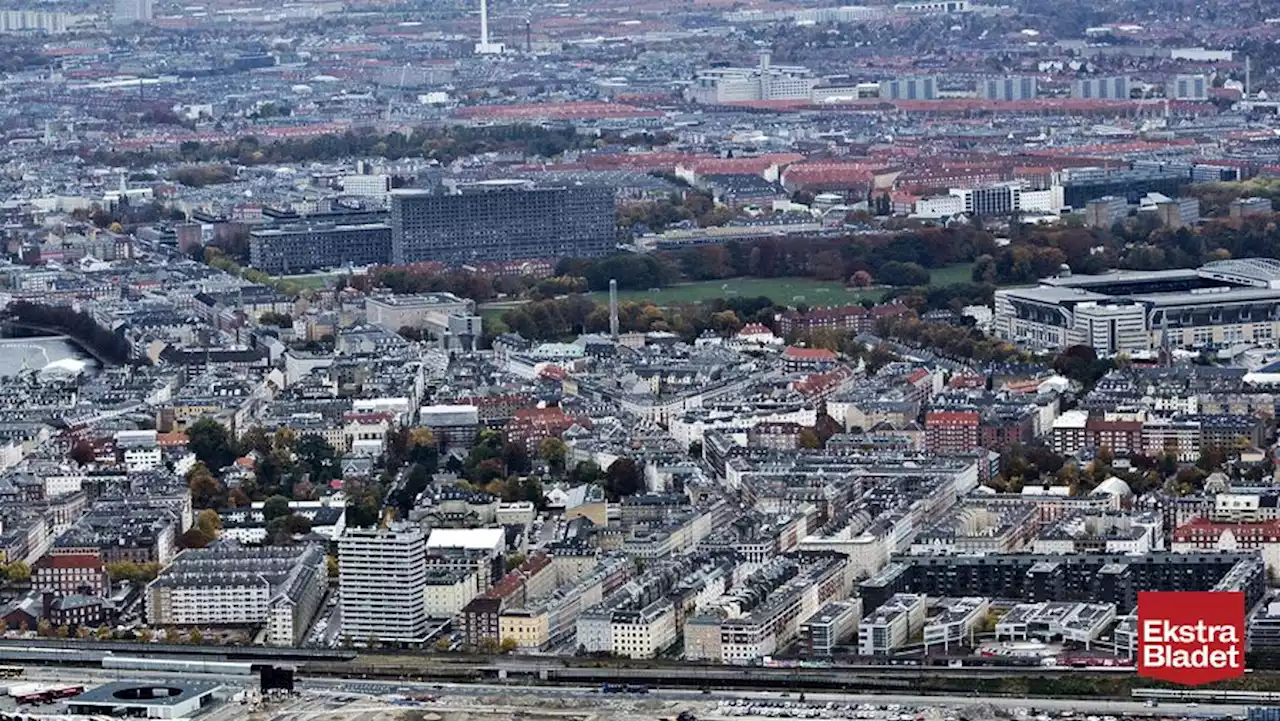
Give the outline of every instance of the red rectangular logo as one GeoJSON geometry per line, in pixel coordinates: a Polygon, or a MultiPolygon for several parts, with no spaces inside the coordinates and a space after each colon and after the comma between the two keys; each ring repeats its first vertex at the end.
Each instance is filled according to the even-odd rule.
{"type": "Polygon", "coordinates": [[[1245,600],[1242,592],[1139,592],[1138,597],[1138,674],[1143,677],[1187,685],[1199,685],[1241,676],[1245,669],[1245,600]]]}

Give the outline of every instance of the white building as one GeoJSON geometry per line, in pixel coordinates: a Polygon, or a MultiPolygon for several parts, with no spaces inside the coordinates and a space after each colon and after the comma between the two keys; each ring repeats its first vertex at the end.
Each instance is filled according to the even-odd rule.
{"type": "Polygon", "coordinates": [[[137,23],[148,23],[152,21],[153,15],[153,0],[115,0],[112,21],[115,25],[125,25],[137,23]]]}
{"type": "Polygon", "coordinates": [[[234,626],[265,626],[269,645],[291,646],[301,642],[323,598],[328,582],[326,557],[320,545],[309,545],[301,547],[278,547],[266,549],[200,549],[183,551],[145,590],[147,621],[153,625],[234,626]]]}
{"type": "Polygon", "coordinates": [[[341,181],[342,187],[345,194],[376,199],[385,204],[389,197],[392,186],[391,176],[384,174],[375,174],[371,175],[354,175],[344,176],[341,181]]]}
{"type": "Polygon", "coordinates": [[[817,78],[806,68],[798,66],[776,66],[771,64],[769,52],[761,53],[759,66],[752,68],[712,68],[699,71],[690,87],[686,91],[686,97],[691,101],[706,104],[768,100],[811,100],[817,78]]]}
{"type": "Polygon", "coordinates": [[[478,574],[476,568],[440,567],[429,567],[426,573],[424,607],[428,617],[434,619],[447,619],[455,617],[480,591],[478,574]]]}
{"type": "Polygon", "coordinates": [[[425,544],[421,529],[398,523],[390,528],[348,529],[339,542],[339,584],[341,597],[342,634],[357,643],[387,642],[417,644],[424,642],[427,636],[425,544]]]}
{"type": "Polygon", "coordinates": [[[941,608],[940,612],[926,623],[923,629],[923,640],[926,653],[931,646],[942,645],[945,651],[949,651],[952,644],[972,643],[977,628],[985,617],[990,607],[989,601],[982,597],[942,598],[938,604],[941,608]]]}
{"type": "Polygon", "coordinates": [[[905,645],[912,636],[923,629],[926,615],[926,597],[922,595],[898,593],[889,598],[883,605],[864,617],[858,629],[859,654],[864,656],[885,655],[905,645]]]}

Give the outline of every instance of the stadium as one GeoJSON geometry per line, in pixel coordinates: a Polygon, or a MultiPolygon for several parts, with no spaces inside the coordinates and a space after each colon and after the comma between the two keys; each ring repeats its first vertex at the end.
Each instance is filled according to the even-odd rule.
{"type": "Polygon", "coordinates": [[[1261,258],[1214,261],[1199,268],[1156,271],[1127,271],[1074,277],[1065,266],[1063,275],[1041,280],[1037,287],[996,290],[993,332],[1001,339],[1039,350],[1055,350],[1074,345],[1092,346],[1100,356],[1124,353],[1140,357],[1162,348],[1209,349],[1243,343],[1270,345],[1280,332],[1280,261],[1261,258]]]}

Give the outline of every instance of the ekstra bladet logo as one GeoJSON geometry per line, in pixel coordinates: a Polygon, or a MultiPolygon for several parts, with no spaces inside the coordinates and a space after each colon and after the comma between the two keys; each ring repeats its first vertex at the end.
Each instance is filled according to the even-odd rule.
{"type": "Polygon", "coordinates": [[[1138,674],[1143,677],[1187,685],[1199,685],[1241,676],[1245,669],[1245,600],[1242,592],[1140,592],[1138,598],[1138,674]]]}

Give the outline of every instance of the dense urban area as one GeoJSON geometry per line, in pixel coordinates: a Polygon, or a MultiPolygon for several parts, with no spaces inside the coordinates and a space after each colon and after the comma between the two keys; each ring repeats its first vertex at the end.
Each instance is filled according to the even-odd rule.
{"type": "Polygon", "coordinates": [[[680,721],[781,718],[899,721],[1280,717],[1280,553],[1280,473],[1276,435],[1280,358],[1280,3],[1209,0],[912,0],[837,7],[812,0],[471,0],[234,2],[0,0],[0,693],[0,717],[140,717],[358,721],[680,721]],[[1193,691],[1137,678],[1138,598],[1143,591],[1235,591],[1246,601],[1248,677],[1193,691]]]}

